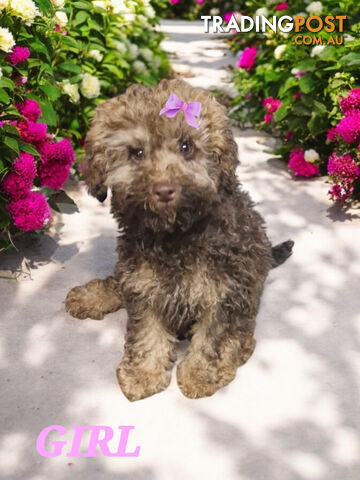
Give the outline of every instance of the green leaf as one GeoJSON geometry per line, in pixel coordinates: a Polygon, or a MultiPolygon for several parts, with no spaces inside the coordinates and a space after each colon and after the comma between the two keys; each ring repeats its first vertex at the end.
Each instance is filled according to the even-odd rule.
{"type": "Polygon", "coordinates": [[[11,137],[7,136],[4,138],[4,142],[6,146],[15,152],[16,152],[17,156],[19,153],[19,144],[17,140],[11,137]]]}
{"type": "Polygon", "coordinates": [[[265,78],[266,82],[270,82],[277,81],[282,77],[282,73],[280,72],[270,71],[266,71],[265,74],[265,78]]]}
{"type": "Polygon", "coordinates": [[[0,102],[6,104],[10,103],[10,99],[8,95],[5,91],[4,89],[0,89],[0,102]]]}
{"type": "Polygon", "coordinates": [[[48,97],[51,101],[55,101],[61,96],[61,92],[59,88],[57,86],[53,85],[42,85],[44,86],[40,86],[40,88],[48,97]]]}
{"type": "Polygon", "coordinates": [[[82,43],[69,36],[64,36],[62,39],[62,44],[75,49],[79,51],[82,49],[82,43]]]}
{"type": "Polygon", "coordinates": [[[308,127],[311,134],[315,137],[321,133],[325,132],[326,131],[328,126],[327,123],[326,117],[315,112],[313,112],[310,119],[307,124],[308,127]]]}
{"type": "Polygon", "coordinates": [[[31,154],[38,157],[39,155],[38,150],[37,152],[36,148],[29,144],[20,140],[19,143],[20,150],[31,154]]]}
{"type": "Polygon", "coordinates": [[[53,13],[53,6],[50,0],[36,0],[36,3],[40,10],[44,13],[53,13]]]}
{"type": "Polygon", "coordinates": [[[302,61],[296,65],[295,66],[294,68],[296,68],[300,70],[313,71],[316,69],[316,60],[310,58],[302,61]]]}
{"type": "Polygon", "coordinates": [[[59,68],[65,71],[67,71],[80,74],[82,71],[81,67],[72,62],[66,61],[68,62],[64,62],[58,65],[59,68]]]}
{"type": "Polygon", "coordinates": [[[310,93],[315,88],[316,84],[313,77],[310,75],[309,74],[302,76],[299,80],[299,84],[300,88],[303,93],[310,93]]]}
{"type": "Polygon", "coordinates": [[[72,2],[72,7],[74,7],[80,9],[87,10],[91,10],[92,6],[85,2],[77,1],[76,2],[72,2]]]}
{"type": "Polygon", "coordinates": [[[51,103],[47,102],[40,102],[40,104],[42,112],[41,121],[42,121],[50,126],[57,126],[58,122],[58,118],[56,113],[51,103]]]}
{"type": "Polygon", "coordinates": [[[79,212],[78,208],[74,201],[63,191],[61,189],[61,191],[55,194],[50,197],[49,202],[50,206],[55,210],[61,213],[66,213],[70,214],[72,213],[79,212]]]}
{"type": "Polygon", "coordinates": [[[11,136],[19,137],[19,132],[17,128],[13,125],[9,124],[4,124],[2,128],[3,128],[4,131],[10,134],[11,134],[11,136]]]}
{"type": "Polygon", "coordinates": [[[48,50],[44,43],[42,43],[37,37],[34,41],[30,42],[30,46],[32,49],[34,51],[39,53],[39,52],[44,54],[50,63],[51,59],[48,50]]]}
{"type": "Polygon", "coordinates": [[[74,20],[73,18],[72,24],[73,26],[77,26],[85,22],[89,15],[86,11],[82,10],[76,13],[74,20]]]}
{"type": "Polygon", "coordinates": [[[288,114],[289,113],[289,109],[288,106],[284,105],[283,105],[274,113],[274,117],[275,121],[280,121],[284,119],[288,114]]]}
{"type": "Polygon", "coordinates": [[[316,111],[320,114],[325,114],[327,112],[327,108],[326,105],[316,100],[314,100],[313,103],[316,111]]]}
{"type": "Polygon", "coordinates": [[[42,65],[43,62],[39,59],[35,58],[31,58],[29,59],[28,60],[28,65],[29,69],[35,68],[42,65]]]}
{"type": "Polygon", "coordinates": [[[311,113],[311,111],[306,107],[302,104],[298,102],[297,102],[293,104],[293,109],[296,114],[300,116],[309,116],[311,113]]]}
{"type": "Polygon", "coordinates": [[[0,80],[0,88],[7,88],[11,90],[12,91],[14,90],[15,86],[14,82],[8,78],[4,77],[3,76],[0,80]]]}
{"type": "Polygon", "coordinates": [[[360,65],[360,54],[354,53],[350,53],[340,58],[340,60],[339,60],[342,65],[351,66],[360,65]]]}

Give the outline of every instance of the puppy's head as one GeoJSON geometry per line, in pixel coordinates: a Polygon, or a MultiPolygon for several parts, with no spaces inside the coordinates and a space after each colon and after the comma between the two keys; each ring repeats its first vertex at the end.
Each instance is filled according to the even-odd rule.
{"type": "Polygon", "coordinates": [[[125,228],[149,229],[156,232],[173,231],[177,228],[186,231],[197,221],[209,215],[216,204],[221,201],[223,195],[231,195],[236,186],[235,171],[237,163],[237,149],[225,114],[225,110],[210,93],[198,88],[194,88],[180,80],[164,80],[157,86],[152,88],[134,84],[124,94],[102,103],[98,107],[85,143],[84,177],[90,193],[102,201],[106,198],[107,188],[112,190],[112,211],[125,228]],[[172,92],[185,102],[201,102],[202,106],[198,120],[199,129],[189,126],[182,111],[172,118],[159,114],[172,92]]]}

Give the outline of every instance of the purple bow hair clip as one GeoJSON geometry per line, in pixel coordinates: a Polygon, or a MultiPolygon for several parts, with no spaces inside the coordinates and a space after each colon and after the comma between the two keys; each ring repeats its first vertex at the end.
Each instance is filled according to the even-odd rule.
{"type": "Polygon", "coordinates": [[[168,118],[175,117],[179,110],[183,110],[185,115],[186,122],[197,129],[199,129],[196,119],[200,114],[201,108],[201,102],[192,102],[188,103],[184,102],[177,97],[174,93],[171,93],[165,107],[161,110],[159,115],[165,113],[168,118]]]}

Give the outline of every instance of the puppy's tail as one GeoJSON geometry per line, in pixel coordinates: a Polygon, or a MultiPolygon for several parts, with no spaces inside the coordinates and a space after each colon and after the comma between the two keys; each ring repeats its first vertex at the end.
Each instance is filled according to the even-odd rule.
{"type": "Polygon", "coordinates": [[[274,262],[273,263],[273,268],[277,267],[283,263],[291,256],[293,251],[294,241],[290,240],[284,242],[273,247],[272,248],[272,254],[274,262]]]}

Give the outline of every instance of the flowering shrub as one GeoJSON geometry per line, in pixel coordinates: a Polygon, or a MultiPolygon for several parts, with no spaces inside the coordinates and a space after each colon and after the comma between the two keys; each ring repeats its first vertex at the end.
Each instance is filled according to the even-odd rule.
{"type": "MultiPolygon", "coordinates": [[[[279,137],[283,143],[275,152],[288,161],[288,166],[295,176],[306,177],[329,173],[330,182],[335,182],[329,193],[332,199],[354,198],[360,195],[360,185],[358,180],[359,144],[360,122],[360,89],[355,88],[360,82],[359,68],[360,62],[360,3],[351,0],[340,5],[336,1],[310,2],[299,0],[287,3],[268,0],[265,4],[257,0],[249,0],[240,6],[235,2],[229,10],[239,8],[242,14],[250,16],[263,15],[267,17],[289,15],[347,15],[349,21],[345,22],[344,41],[342,45],[296,45],[294,41],[295,32],[285,33],[268,30],[264,33],[252,32],[235,34],[231,42],[231,47],[235,52],[240,51],[238,68],[234,75],[234,81],[239,93],[230,115],[244,125],[249,123],[279,137]],[[352,172],[351,176],[341,176],[338,169],[334,170],[334,164],[347,165],[352,172]],[[243,60],[250,48],[256,50],[256,57],[253,63],[243,60]]],[[[312,38],[320,34],[325,42],[332,35],[340,35],[338,31],[331,34],[323,30],[318,33],[304,32],[312,38]]]]}
{"type": "MultiPolygon", "coordinates": [[[[11,238],[24,231],[41,230],[51,222],[51,208],[61,211],[61,204],[66,203],[76,208],[71,199],[61,190],[71,171],[75,172],[76,166],[81,159],[82,149],[81,145],[97,103],[117,94],[134,82],[153,84],[169,70],[167,60],[160,48],[161,35],[152,28],[158,20],[149,0],[128,1],[124,0],[86,1],[44,0],[0,0],[0,245],[0,251],[11,246],[11,238]],[[79,156],[75,163],[75,149],[79,156]]],[[[162,4],[160,0],[154,3],[158,9],[162,4]]]]}

